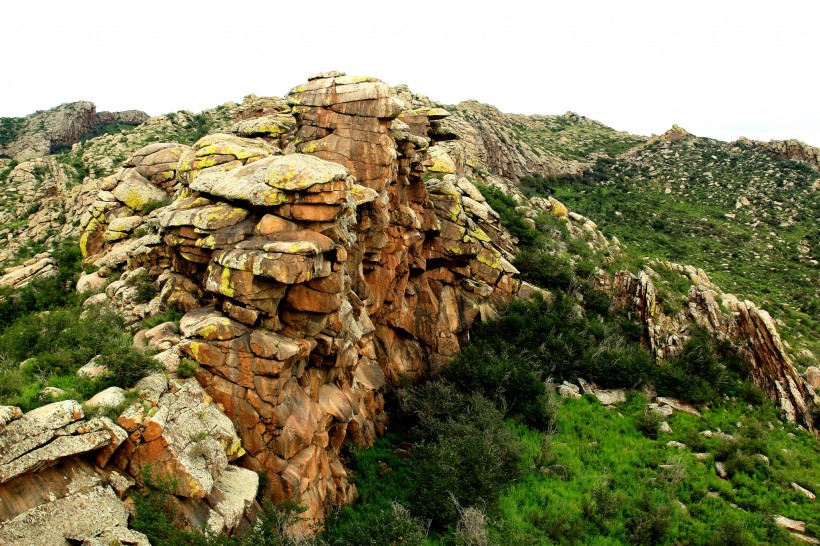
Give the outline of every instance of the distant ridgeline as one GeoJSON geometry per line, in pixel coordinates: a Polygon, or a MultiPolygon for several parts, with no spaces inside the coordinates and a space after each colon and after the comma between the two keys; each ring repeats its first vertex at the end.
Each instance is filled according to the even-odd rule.
{"type": "Polygon", "coordinates": [[[107,133],[117,132],[122,129],[138,125],[150,118],[144,112],[133,110],[118,112],[97,112],[94,104],[86,101],[65,104],[21,118],[0,118],[0,157],[4,156],[19,161],[31,159],[61,152],[71,148],[72,144],[107,133]]]}

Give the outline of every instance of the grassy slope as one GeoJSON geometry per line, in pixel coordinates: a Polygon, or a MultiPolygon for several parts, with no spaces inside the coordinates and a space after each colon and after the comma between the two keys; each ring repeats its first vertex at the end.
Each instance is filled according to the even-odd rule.
{"type": "MultiPolygon", "coordinates": [[[[773,522],[775,514],[806,521],[808,535],[820,534],[820,516],[814,503],[790,488],[791,481],[815,491],[820,489],[819,445],[813,436],[793,425],[781,423],[772,405],[730,373],[730,360],[718,360],[700,370],[709,381],[693,381],[694,370],[688,357],[647,371],[641,380],[629,363],[641,349],[620,318],[599,305],[579,317],[571,312],[576,293],[585,293],[585,306],[595,301],[585,282],[583,261],[572,260],[576,249],[553,238],[567,237],[550,220],[539,224],[539,233],[528,233],[514,213],[514,204],[494,192],[486,194],[506,224],[518,233],[534,263],[542,263],[541,254],[550,254],[549,265],[569,271],[571,279],[524,270],[560,296],[554,304],[515,304],[502,317],[501,322],[477,327],[471,336],[471,345],[448,367],[445,377],[466,392],[479,390],[509,410],[507,425],[525,447],[523,474],[510,480],[499,500],[483,503],[489,522],[490,543],[503,545],[552,544],[798,544],[773,522]],[[668,420],[672,433],[659,434],[658,422],[647,418],[646,399],[638,392],[618,406],[607,410],[593,397],[569,400],[547,412],[548,419],[532,419],[532,408],[521,400],[538,400],[545,394],[536,387],[548,375],[557,382],[580,373],[588,378],[597,372],[599,385],[653,381],[659,390],[672,388],[679,397],[710,401],[700,417],[677,413],[668,420]],[[735,440],[700,435],[702,430],[721,431],[733,435],[735,440]],[[616,347],[618,352],[605,356],[606,366],[596,361],[602,347],[616,347]],[[725,464],[729,479],[719,478],[715,461],[725,464]],[[722,392],[705,392],[703,385],[713,385],[722,392]],[[673,440],[686,444],[683,449],[666,444],[673,440]]],[[[354,450],[350,458],[362,501],[341,511],[341,526],[371,520],[374,513],[384,512],[390,501],[412,502],[408,494],[426,479],[401,455],[412,435],[394,435],[380,441],[373,449],[354,450]]],[[[425,544],[466,544],[455,526],[431,531],[425,544]]],[[[474,468],[460,468],[461,473],[475,472],[474,468]]]]}
{"type": "Polygon", "coordinates": [[[556,197],[572,209],[595,219],[607,234],[614,235],[644,255],[702,267],[722,289],[759,303],[788,326],[781,334],[797,348],[810,348],[820,355],[820,276],[809,255],[800,251],[799,245],[807,245],[816,253],[820,245],[820,201],[810,187],[820,174],[799,163],[777,159],[757,149],[708,139],[699,138],[672,142],[657,141],[614,161],[600,161],[582,182],[562,180],[547,184],[556,197]],[[736,202],[744,196],[750,203],[736,210],[736,202]]]}

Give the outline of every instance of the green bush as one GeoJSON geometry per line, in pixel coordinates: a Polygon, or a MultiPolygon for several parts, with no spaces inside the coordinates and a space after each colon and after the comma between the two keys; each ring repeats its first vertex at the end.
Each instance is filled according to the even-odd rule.
{"type": "Polygon", "coordinates": [[[177,368],[177,373],[180,377],[187,378],[193,377],[197,368],[199,364],[195,360],[188,358],[183,358],[177,368]]]}
{"type": "Polygon", "coordinates": [[[482,506],[494,503],[506,485],[520,477],[522,471],[523,449],[515,437],[504,425],[501,415],[493,404],[479,395],[472,395],[467,398],[466,409],[444,421],[439,421],[434,430],[424,430],[423,435],[429,439],[411,450],[411,463],[417,478],[409,499],[410,507],[414,514],[431,521],[438,529],[456,523],[459,515],[456,503],[466,506],[482,506]]]}
{"type": "Polygon", "coordinates": [[[138,303],[144,303],[149,301],[159,293],[154,283],[151,279],[147,271],[143,270],[130,275],[125,282],[126,286],[134,289],[134,300],[138,303]]]}
{"type": "Polygon", "coordinates": [[[711,403],[719,400],[724,396],[746,395],[759,402],[760,397],[750,385],[743,384],[746,377],[745,365],[736,352],[729,344],[716,341],[710,334],[702,330],[697,330],[684,346],[682,353],[678,356],[665,362],[658,367],[655,375],[654,382],[659,394],[676,397],[695,404],[711,403]]]}
{"type": "Polygon", "coordinates": [[[672,509],[668,503],[645,493],[632,508],[628,517],[626,526],[633,544],[653,546],[664,543],[672,523],[672,509]]]}
{"type": "Polygon", "coordinates": [[[557,289],[568,291],[573,283],[574,279],[572,267],[566,258],[540,250],[522,250],[515,257],[513,264],[520,271],[522,279],[545,289],[557,289]]]}
{"type": "Polygon", "coordinates": [[[427,529],[422,523],[412,516],[408,509],[394,501],[390,506],[365,512],[362,517],[342,526],[329,522],[325,536],[329,543],[335,546],[395,545],[420,546],[426,544],[427,529]]]}
{"type": "Polygon", "coordinates": [[[124,387],[130,387],[143,376],[162,369],[160,362],[152,358],[133,346],[132,340],[130,336],[125,335],[109,342],[103,350],[97,360],[98,364],[106,367],[111,375],[106,380],[114,385],[124,387]]]}
{"type": "Polygon", "coordinates": [[[636,428],[649,438],[657,439],[660,434],[661,423],[663,422],[662,416],[657,412],[646,407],[639,413],[636,419],[636,428]]]}

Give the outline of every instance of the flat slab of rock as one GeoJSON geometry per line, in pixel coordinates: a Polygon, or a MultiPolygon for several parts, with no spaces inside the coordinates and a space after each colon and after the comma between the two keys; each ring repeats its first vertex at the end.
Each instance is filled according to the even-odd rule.
{"type": "Polygon", "coordinates": [[[687,404],[675,399],[671,398],[661,397],[657,397],[655,400],[656,403],[661,406],[667,406],[671,408],[675,411],[684,412],[697,416],[701,415],[699,411],[691,405],[687,404]]]}
{"type": "Polygon", "coordinates": [[[99,485],[87,491],[68,496],[33,508],[4,523],[0,530],[0,544],[23,545],[35,544],[68,545],[68,539],[80,541],[101,535],[108,529],[116,527],[127,527],[129,510],[110,487],[99,485]]]}
{"type": "Polygon", "coordinates": [[[626,400],[626,394],[624,390],[618,389],[595,389],[594,394],[603,405],[609,406],[625,402],[626,400]]]}
{"type": "Polygon", "coordinates": [[[113,544],[117,545],[138,546],[151,546],[150,542],[145,535],[137,531],[120,526],[118,526],[104,531],[98,536],[86,539],[82,542],[82,546],[110,546],[113,544]]]}
{"type": "Polygon", "coordinates": [[[90,463],[80,458],[70,458],[50,468],[16,478],[0,486],[0,522],[8,521],[29,510],[38,506],[46,504],[54,500],[78,493],[101,484],[103,479],[90,463]]]}
{"type": "Polygon", "coordinates": [[[6,425],[5,429],[0,432],[0,469],[26,453],[46,443],[56,436],[57,430],[83,418],[84,414],[81,406],[77,401],[67,400],[46,405],[31,411],[19,418],[6,425]]]}

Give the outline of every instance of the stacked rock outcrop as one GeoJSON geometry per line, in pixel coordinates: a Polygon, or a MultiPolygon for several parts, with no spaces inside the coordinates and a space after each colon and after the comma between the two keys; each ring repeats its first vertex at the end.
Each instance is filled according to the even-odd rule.
{"type": "MultiPolygon", "coordinates": [[[[146,272],[160,291],[151,303],[130,308],[125,288],[113,283],[106,292],[127,312],[149,313],[171,305],[188,312],[180,322],[180,342],[170,350],[197,363],[196,379],[235,425],[245,454],[239,461],[243,467],[267,474],[267,494],[275,499],[300,498],[310,517],[321,518],[331,506],[350,503],[357,494],[338,455],[345,440],[367,445],[385,428],[384,388],[404,377],[417,378],[443,366],[459,350],[474,319],[491,316],[495,307],[515,296],[521,284],[510,261],[514,245],[474,185],[450,172],[426,170],[436,164],[430,153],[432,122],[449,115],[441,109],[409,111],[380,80],[324,73],[293,89],[286,99],[293,109],[285,112],[282,100],[249,101],[232,128],[237,134],[206,135],[190,148],[169,144],[153,145],[138,152],[117,176],[107,180],[83,220],[82,248],[88,264],[146,272]],[[154,210],[165,198],[174,202],[154,210]]],[[[134,466],[154,456],[150,448],[136,446],[146,457],[128,456],[134,466]]]]}
{"type": "Polygon", "coordinates": [[[767,142],[757,141],[753,141],[742,137],[737,141],[742,144],[757,146],[778,157],[806,163],[816,170],[820,168],[820,148],[814,147],[796,139],[782,140],[772,140],[767,142]]]}

